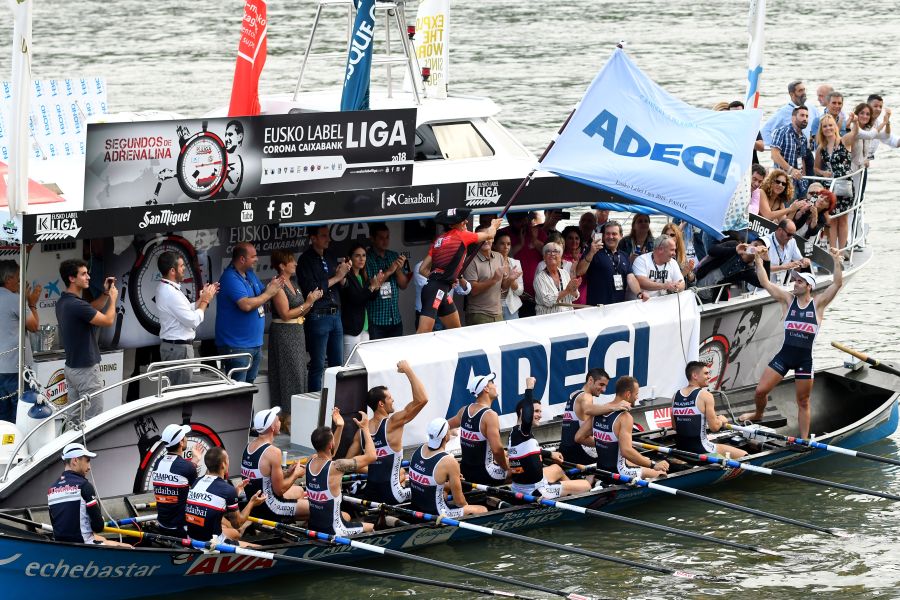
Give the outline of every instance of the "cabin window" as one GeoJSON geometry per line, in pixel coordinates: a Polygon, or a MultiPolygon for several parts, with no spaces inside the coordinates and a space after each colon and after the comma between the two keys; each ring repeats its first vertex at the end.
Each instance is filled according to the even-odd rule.
{"type": "Polygon", "coordinates": [[[493,156],[494,152],[471,122],[425,124],[416,129],[415,152],[415,160],[419,161],[444,159],[449,160],[458,160],[493,156]]]}
{"type": "Polygon", "coordinates": [[[403,221],[403,241],[406,246],[429,244],[434,240],[437,234],[437,228],[433,219],[429,218],[425,219],[415,219],[403,221]]]}

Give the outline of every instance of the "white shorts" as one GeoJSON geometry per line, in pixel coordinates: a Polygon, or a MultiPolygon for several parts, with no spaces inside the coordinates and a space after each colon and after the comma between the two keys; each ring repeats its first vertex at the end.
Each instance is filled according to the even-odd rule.
{"type": "Polygon", "coordinates": [[[562,496],[562,483],[548,484],[545,478],[534,484],[522,484],[512,483],[511,488],[513,492],[534,495],[535,491],[539,492],[540,496],[548,499],[557,498],[562,496]]]}

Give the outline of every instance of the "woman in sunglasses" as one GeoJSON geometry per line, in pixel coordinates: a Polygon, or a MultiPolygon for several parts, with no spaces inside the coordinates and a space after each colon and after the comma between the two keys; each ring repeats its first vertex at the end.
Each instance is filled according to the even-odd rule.
{"type": "Polygon", "coordinates": [[[784,218],[792,218],[797,211],[804,203],[803,201],[793,202],[794,187],[790,176],[781,169],[772,168],[760,187],[759,215],[764,218],[776,223],[784,218]]]}

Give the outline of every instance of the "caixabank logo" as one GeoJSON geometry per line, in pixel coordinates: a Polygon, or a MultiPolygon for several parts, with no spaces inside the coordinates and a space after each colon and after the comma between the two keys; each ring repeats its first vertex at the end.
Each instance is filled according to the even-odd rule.
{"type": "Polygon", "coordinates": [[[50,241],[68,238],[77,238],[81,228],[78,223],[77,213],[73,212],[66,213],[52,213],[38,216],[36,222],[36,241],[50,241]]]}

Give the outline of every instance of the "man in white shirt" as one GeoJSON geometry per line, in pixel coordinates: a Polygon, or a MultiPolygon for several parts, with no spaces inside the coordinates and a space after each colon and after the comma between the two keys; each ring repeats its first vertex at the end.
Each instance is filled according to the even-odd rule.
{"type": "MultiPolygon", "coordinates": [[[[867,101],[872,113],[872,118],[875,122],[874,127],[877,131],[882,131],[884,127],[884,120],[890,121],[890,109],[884,110],[884,104],[883,97],[877,94],[872,94],[868,97],[867,101]]],[[[884,135],[880,138],[876,137],[869,145],[868,160],[873,159],[879,144],[884,144],[889,147],[896,148],[900,148],[900,135],[894,134],[884,135]]]]}
{"type": "Polygon", "coordinates": [[[778,224],[775,231],[768,235],[769,240],[770,276],[770,282],[777,284],[782,284],[786,281],[787,272],[793,269],[808,267],[810,263],[809,259],[803,257],[793,236],[796,232],[796,225],[792,220],[782,219],[778,224]]]}
{"type": "MultiPolygon", "coordinates": [[[[191,303],[181,289],[181,283],[184,279],[185,268],[184,259],[173,252],[162,252],[158,259],[157,265],[162,277],[156,292],[156,301],[160,325],[160,356],[163,361],[194,358],[193,342],[196,329],[203,321],[206,309],[218,291],[218,284],[208,284],[199,292],[197,302],[191,303]]],[[[191,383],[191,369],[177,371],[172,371],[166,374],[173,385],[191,383]]]]}
{"type": "Polygon", "coordinates": [[[639,255],[632,264],[632,273],[637,279],[642,291],[650,297],[659,296],[684,290],[685,284],[683,275],[676,259],[676,244],[674,239],[668,236],[660,236],[656,241],[652,252],[639,255]]]}

